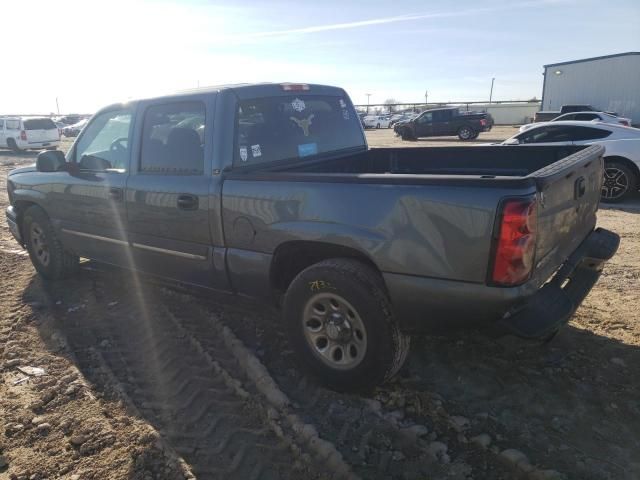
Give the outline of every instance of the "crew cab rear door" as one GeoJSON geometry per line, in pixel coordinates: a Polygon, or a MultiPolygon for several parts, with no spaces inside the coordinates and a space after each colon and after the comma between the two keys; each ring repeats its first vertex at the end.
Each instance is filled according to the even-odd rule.
{"type": "Polygon", "coordinates": [[[436,136],[454,135],[456,133],[453,124],[452,126],[453,114],[453,110],[438,110],[433,112],[433,135],[436,136]]]}
{"type": "Polygon", "coordinates": [[[596,214],[599,204],[603,175],[602,155],[604,151],[603,146],[593,145],[531,174],[536,182],[538,192],[538,236],[536,252],[536,269],[547,266],[550,261],[555,268],[563,263],[596,225],[596,214]]]}
{"type": "Polygon", "coordinates": [[[139,122],[136,131],[137,145],[133,171],[127,184],[125,199],[127,214],[126,226],[134,263],[139,270],[176,280],[201,285],[210,285],[211,239],[209,225],[209,191],[211,180],[210,152],[212,119],[203,96],[171,98],[166,98],[141,102],[138,112],[139,122]]]}

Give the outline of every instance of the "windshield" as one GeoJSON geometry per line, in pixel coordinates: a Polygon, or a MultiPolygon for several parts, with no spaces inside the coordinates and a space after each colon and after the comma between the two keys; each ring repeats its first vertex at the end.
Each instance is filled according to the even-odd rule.
{"type": "Polygon", "coordinates": [[[246,100],[239,103],[236,128],[237,133],[234,164],[238,166],[315,156],[324,153],[333,152],[355,147],[364,147],[364,139],[359,119],[350,102],[345,97],[329,96],[293,95],[289,96],[269,97],[246,100]]]}

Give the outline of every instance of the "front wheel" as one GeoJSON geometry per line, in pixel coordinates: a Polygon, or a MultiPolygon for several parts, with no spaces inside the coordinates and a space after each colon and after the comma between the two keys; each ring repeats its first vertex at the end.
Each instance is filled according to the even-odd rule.
{"type": "Polygon", "coordinates": [[[601,194],[601,200],[606,203],[615,203],[620,202],[627,198],[637,184],[637,180],[633,172],[624,164],[617,162],[605,162],[604,173],[604,179],[601,194]]]}
{"type": "Polygon", "coordinates": [[[22,229],[27,248],[31,261],[38,272],[44,277],[50,280],[57,280],[68,276],[76,270],[80,259],[75,255],[65,250],[46,214],[40,207],[32,206],[25,211],[22,225],[22,229]]]}
{"type": "Polygon", "coordinates": [[[342,391],[356,391],[369,390],[393,377],[403,365],[409,348],[410,337],[401,332],[395,319],[380,275],[366,264],[350,259],[331,259],[313,265],[302,271],[291,283],[284,300],[284,320],[290,344],[309,371],[330,387],[342,391]]]}
{"type": "Polygon", "coordinates": [[[474,138],[475,132],[473,129],[467,126],[462,126],[458,131],[458,137],[462,140],[470,140],[474,138]]]}

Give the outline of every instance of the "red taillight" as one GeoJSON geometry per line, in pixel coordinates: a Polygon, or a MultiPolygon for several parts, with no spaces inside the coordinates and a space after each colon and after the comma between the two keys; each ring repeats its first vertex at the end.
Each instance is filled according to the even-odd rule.
{"type": "Polygon", "coordinates": [[[20,139],[24,141],[28,140],[27,139],[26,131],[24,130],[23,129],[20,133],[20,139]]]}
{"type": "Polygon", "coordinates": [[[284,83],[280,85],[284,91],[308,91],[309,89],[309,85],[305,84],[284,83]]]}
{"type": "Polygon", "coordinates": [[[520,284],[528,280],[532,272],[535,253],[537,222],[537,206],[535,197],[510,199],[503,202],[493,260],[491,282],[503,286],[512,286],[520,284]]]}
{"type": "Polygon", "coordinates": [[[482,126],[486,126],[487,122],[486,119],[480,119],[480,125],[482,126]]]}

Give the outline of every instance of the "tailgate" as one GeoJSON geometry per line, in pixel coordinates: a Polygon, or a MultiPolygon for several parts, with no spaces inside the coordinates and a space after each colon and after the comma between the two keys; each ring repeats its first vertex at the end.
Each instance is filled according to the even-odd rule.
{"type": "Polygon", "coordinates": [[[531,174],[535,180],[539,194],[538,223],[538,238],[536,250],[536,270],[552,266],[554,269],[563,263],[594,228],[596,223],[596,212],[599,205],[603,175],[603,165],[601,156],[604,152],[604,146],[592,145],[531,174]]]}

